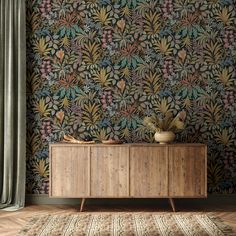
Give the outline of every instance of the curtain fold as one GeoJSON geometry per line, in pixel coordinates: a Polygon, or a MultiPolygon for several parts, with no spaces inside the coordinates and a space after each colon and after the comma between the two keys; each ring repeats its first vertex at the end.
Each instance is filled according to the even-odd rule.
{"type": "Polygon", "coordinates": [[[0,209],[11,210],[22,208],[24,206],[25,198],[25,170],[26,162],[25,158],[26,146],[26,37],[25,0],[0,0],[0,209]]]}

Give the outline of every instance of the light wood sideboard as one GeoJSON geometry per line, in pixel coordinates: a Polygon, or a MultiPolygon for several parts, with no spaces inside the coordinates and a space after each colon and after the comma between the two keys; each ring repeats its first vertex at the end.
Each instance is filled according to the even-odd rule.
{"type": "Polygon", "coordinates": [[[137,144],[116,144],[112,145],[100,144],[81,144],[55,143],[50,145],[50,185],[49,196],[56,198],[82,198],[80,211],[82,211],[84,203],[86,198],[169,198],[173,210],[175,211],[173,198],[203,198],[207,197],[207,147],[203,144],[151,144],[147,143],[137,144]]]}

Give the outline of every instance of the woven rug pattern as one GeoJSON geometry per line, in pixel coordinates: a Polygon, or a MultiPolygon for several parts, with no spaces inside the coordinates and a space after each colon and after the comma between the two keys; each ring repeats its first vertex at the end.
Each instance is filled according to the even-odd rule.
{"type": "Polygon", "coordinates": [[[171,236],[180,236],[184,235],[189,236],[203,236],[208,235],[212,236],[235,235],[230,228],[224,225],[219,218],[212,217],[207,215],[197,214],[193,215],[187,214],[167,214],[163,215],[150,213],[129,213],[109,214],[95,213],[91,214],[85,213],[72,215],[50,215],[33,218],[28,223],[20,232],[17,236],[71,236],[73,235],[80,236],[84,235],[89,236],[101,235],[102,236],[110,235],[119,236],[129,236],[133,235],[142,236],[152,236],[156,235],[171,236]]]}

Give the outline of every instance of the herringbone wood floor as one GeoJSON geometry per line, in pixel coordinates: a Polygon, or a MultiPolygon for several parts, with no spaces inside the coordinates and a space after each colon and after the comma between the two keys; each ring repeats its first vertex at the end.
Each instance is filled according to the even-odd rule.
{"type": "MultiPolygon", "coordinates": [[[[61,205],[28,205],[24,209],[14,212],[10,212],[0,211],[0,236],[11,236],[16,235],[19,230],[24,226],[31,217],[43,215],[48,214],[75,214],[79,212],[79,206],[61,205]]],[[[186,212],[199,213],[209,213],[222,218],[224,222],[232,227],[236,232],[236,204],[229,204],[225,203],[221,205],[217,204],[213,205],[209,204],[195,206],[191,205],[181,206],[176,205],[178,212],[174,213],[177,214],[186,212]]],[[[149,212],[156,212],[164,214],[168,214],[172,213],[170,206],[166,204],[161,204],[163,205],[147,206],[143,207],[139,206],[113,206],[105,206],[91,205],[85,206],[85,212],[149,212]]]]}

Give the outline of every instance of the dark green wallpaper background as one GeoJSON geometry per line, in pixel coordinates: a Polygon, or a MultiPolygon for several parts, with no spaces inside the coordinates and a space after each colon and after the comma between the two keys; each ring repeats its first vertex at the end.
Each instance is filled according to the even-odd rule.
{"type": "Polygon", "coordinates": [[[27,92],[28,106],[27,122],[28,126],[27,139],[27,193],[48,193],[48,143],[61,140],[63,134],[70,134],[82,139],[90,137],[97,141],[107,138],[115,137],[127,142],[153,142],[153,135],[142,124],[143,118],[154,113],[162,117],[168,110],[176,114],[183,109],[187,113],[186,128],[176,136],[178,142],[202,142],[208,144],[208,193],[236,193],[236,58],[236,17],[235,0],[162,0],[158,1],[128,0],[86,0],[27,0],[27,6],[28,88],[27,92]]]}

